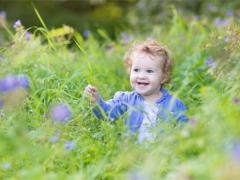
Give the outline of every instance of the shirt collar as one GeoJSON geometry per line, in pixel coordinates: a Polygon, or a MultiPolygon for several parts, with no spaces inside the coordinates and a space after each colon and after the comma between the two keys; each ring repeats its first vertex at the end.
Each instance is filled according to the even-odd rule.
{"type": "MultiPolygon", "coordinates": [[[[162,96],[157,100],[156,101],[157,105],[158,104],[165,100],[169,95],[168,90],[164,88],[161,88],[160,92],[161,91],[162,92],[162,96]]],[[[143,101],[144,101],[144,100],[143,96],[138,93],[135,91],[135,92],[140,100],[143,101]]]]}

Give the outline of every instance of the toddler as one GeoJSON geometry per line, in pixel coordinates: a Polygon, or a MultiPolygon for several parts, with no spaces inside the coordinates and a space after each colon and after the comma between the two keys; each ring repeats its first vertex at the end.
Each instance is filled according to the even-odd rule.
{"type": "Polygon", "coordinates": [[[109,120],[113,121],[126,112],[129,114],[125,122],[131,132],[138,132],[138,138],[140,142],[144,140],[154,140],[154,135],[150,132],[151,128],[155,127],[160,120],[166,120],[173,118],[180,122],[185,122],[189,119],[184,115],[186,108],[182,101],[172,96],[168,93],[167,89],[163,88],[163,85],[169,81],[171,62],[166,48],[152,40],[150,40],[134,45],[125,56],[125,65],[130,77],[130,83],[133,89],[131,92],[116,92],[112,99],[105,101],[102,99],[96,87],[89,85],[84,89],[84,94],[90,97],[92,101],[97,103],[99,105],[93,109],[94,114],[100,119],[103,118],[102,112],[107,115],[109,120]]]}

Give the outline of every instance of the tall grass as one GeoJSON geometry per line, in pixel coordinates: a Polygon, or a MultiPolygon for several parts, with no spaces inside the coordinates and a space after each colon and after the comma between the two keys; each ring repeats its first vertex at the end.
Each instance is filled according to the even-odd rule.
{"type": "MultiPolygon", "coordinates": [[[[236,179],[240,177],[239,141],[240,131],[239,120],[240,114],[239,97],[239,31],[237,27],[225,28],[214,27],[208,20],[186,20],[174,11],[174,16],[171,24],[166,27],[153,27],[152,32],[134,34],[135,40],[148,38],[149,35],[167,45],[170,50],[172,58],[175,64],[171,83],[166,86],[171,93],[181,98],[188,107],[188,114],[190,121],[182,128],[174,127],[168,123],[160,125],[165,129],[154,143],[138,144],[135,136],[128,134],[122,117],[117,122],[99,121],[92,114],[91,105],[82,95],[84,87],[89,83],[97,86],[104,99],[109,99],[118,90],[127,91],[131,90],[128,80],[128,76],[123,67],[123,55],[130,44],[122,44],[121,38],[113,43],[101,29],[99,34],[105,37],[105,41],[99,43],[91,34],[86,40],[77,32],[73,32],[74,42],[69,49],[69,44],[65,44],[67,36],[53,36],[49,42],[49,31],[45,28],[35,28],[29,40],[25,39],[26,28],[16,29],[11,40],[5,43],[1,56],[0,66],[1,70],[0,75],[2,77],[8,74],[25,74],[29,76],[30,86],[26,99],[19,104],[0,109],[0,175],[1,179],[121,179],[214,179],[218,178],[227,179],[236,179]],[[72,117],[66,124],[53,122],[50,117],[51,106],[57,103],[66,103],[71,107],[72,117]],[[70,149],[64,148],[66,141],[72,141],[76,144],[70,149]],[[225,35],[229,37],[229,41],[224,41],[225,35]],[[205,63],[212,56],[212,62],[205,63]],[[52,141],[51,137],[56,137],[56,141],[52,141]]],[[[6,94],[2,93],[0,97],[5,98],[6,94]]]]}

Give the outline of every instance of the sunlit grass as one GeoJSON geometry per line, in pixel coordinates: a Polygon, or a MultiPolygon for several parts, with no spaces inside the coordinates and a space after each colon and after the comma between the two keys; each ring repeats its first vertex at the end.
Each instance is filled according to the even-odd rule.
{"type": "MultiPolygon", "coordinates": [[[[91,35],[86,39],[82,38],[80,34],[75,32],[73,44],[66,45],[59,39],[50,38],[48,31],[45,27],[34,30],[29,41],[25,37],[26,29],[22,28],[13,33],[12,41],[6,42],[0,63],[1,77],[10,74],[25,74],[29,77],[30,87],[27,91],[27,98],[16,107],[0,109],[0,178],[31,179],[35,178],[42,179],[58,178],[81,179],[121,179],[139,177],[139,178],[162,179],[180,178],[213,179],[219,177],[221,173],[226,179],[232,175],[231,171],[225,168],[225,164],[233,164],[236,172],[234,177],[239,177],[239,159],[235,158],[234,150],[235,144],[239,144],[240,128],[238,121],[240,116],[239,105],[239,62],[234,60],[239,57],[238,48],[226,52],[229,59],[233,58],[234,65],[228,66],[228,75],[221,74],[222,69],[213,69],[204,62],[212,55],[218,63],[221,58],[218,54],[222,53],[221,39],[215,39],[208,33],[215,31],[214,36],[223,36],[225,32],[203,22],[194,20],[187,22],[175,12],[171,26],[167,28],[153,27],[152,36],[168,46],[175,65],[173,70],[172,81],[166,87],[175,95],[181,98],[187,106],[190,122],[181,128],[173,127],[169,124],[162,124],[165,130],[159,136],[157,142],[146,144],[138,144],[134,136],[127,133],[123,117],[116,122],[99,121],[92,115],[91,104],[81,95],[86,84],[93,84],[97,86],[104,99],[109,99],[118,90],[127,91],[131,90],[128,80],[128,76],[123,67],[123,56],[129,45],[123,45],[121,39],[113,43],[102,30],[97,31],[105,37],[105,41],[99,42],[91,35]],[[72,115],[70,121],[63,123],[54,122],[51,118],[51,106],[60,103],[65,103],[69,105],[72,115]],[[70,141],[74,143],[67,148],[65,143],[70,141]],[[227,81],[229,77],[235,78],[234,81],[227,81]],[[106,48],[109,44],[112,48],[106,48]]],[[[134,34],[135,40],[149,38],[149,34],[134,34]]],[[[238,34],[233,30],[229,32],[239,38],[238,34]]],[[[234,37],[231,42],[224,45],[228,47],[235,41],[234,37]]],[[[0,97],[6,97],[5,93],[1,93],[0,97]]]]}

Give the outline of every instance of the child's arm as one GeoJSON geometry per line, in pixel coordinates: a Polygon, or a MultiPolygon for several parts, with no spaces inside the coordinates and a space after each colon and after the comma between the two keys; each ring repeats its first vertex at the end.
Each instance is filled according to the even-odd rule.
{"type": "Polygon", "coordinates": [[[173,114],[177,121],[180,122],[187,122],[188,120],[188,118],[185,114],[187,109],[185,105],[178,99],[176,102],[176,106],[175,106],[173,114]]]}
{"type": "Polygon", "coordinates": [[[96,115],[98,119],[102,119],[103,117],[102,112],[101,114],[101,110],[105,113],[108,117],[108,119],[112,121],[116,119],[121,115],[127,110],[127,106],[125,102],[124,103],[124,98],[125,94],[121,92],[118,92],[115,94],[113,99],[106,101],[103,100],[95,87],[91,85],[89,85],[85,88],[84,93],[85,95],[89,96],[91,101],[97,103],[98,107],[95,107],[93,110],[94,114],[96,115]],[[101,108],[102,109],[100,110],[99,108],[101,108]]]}

